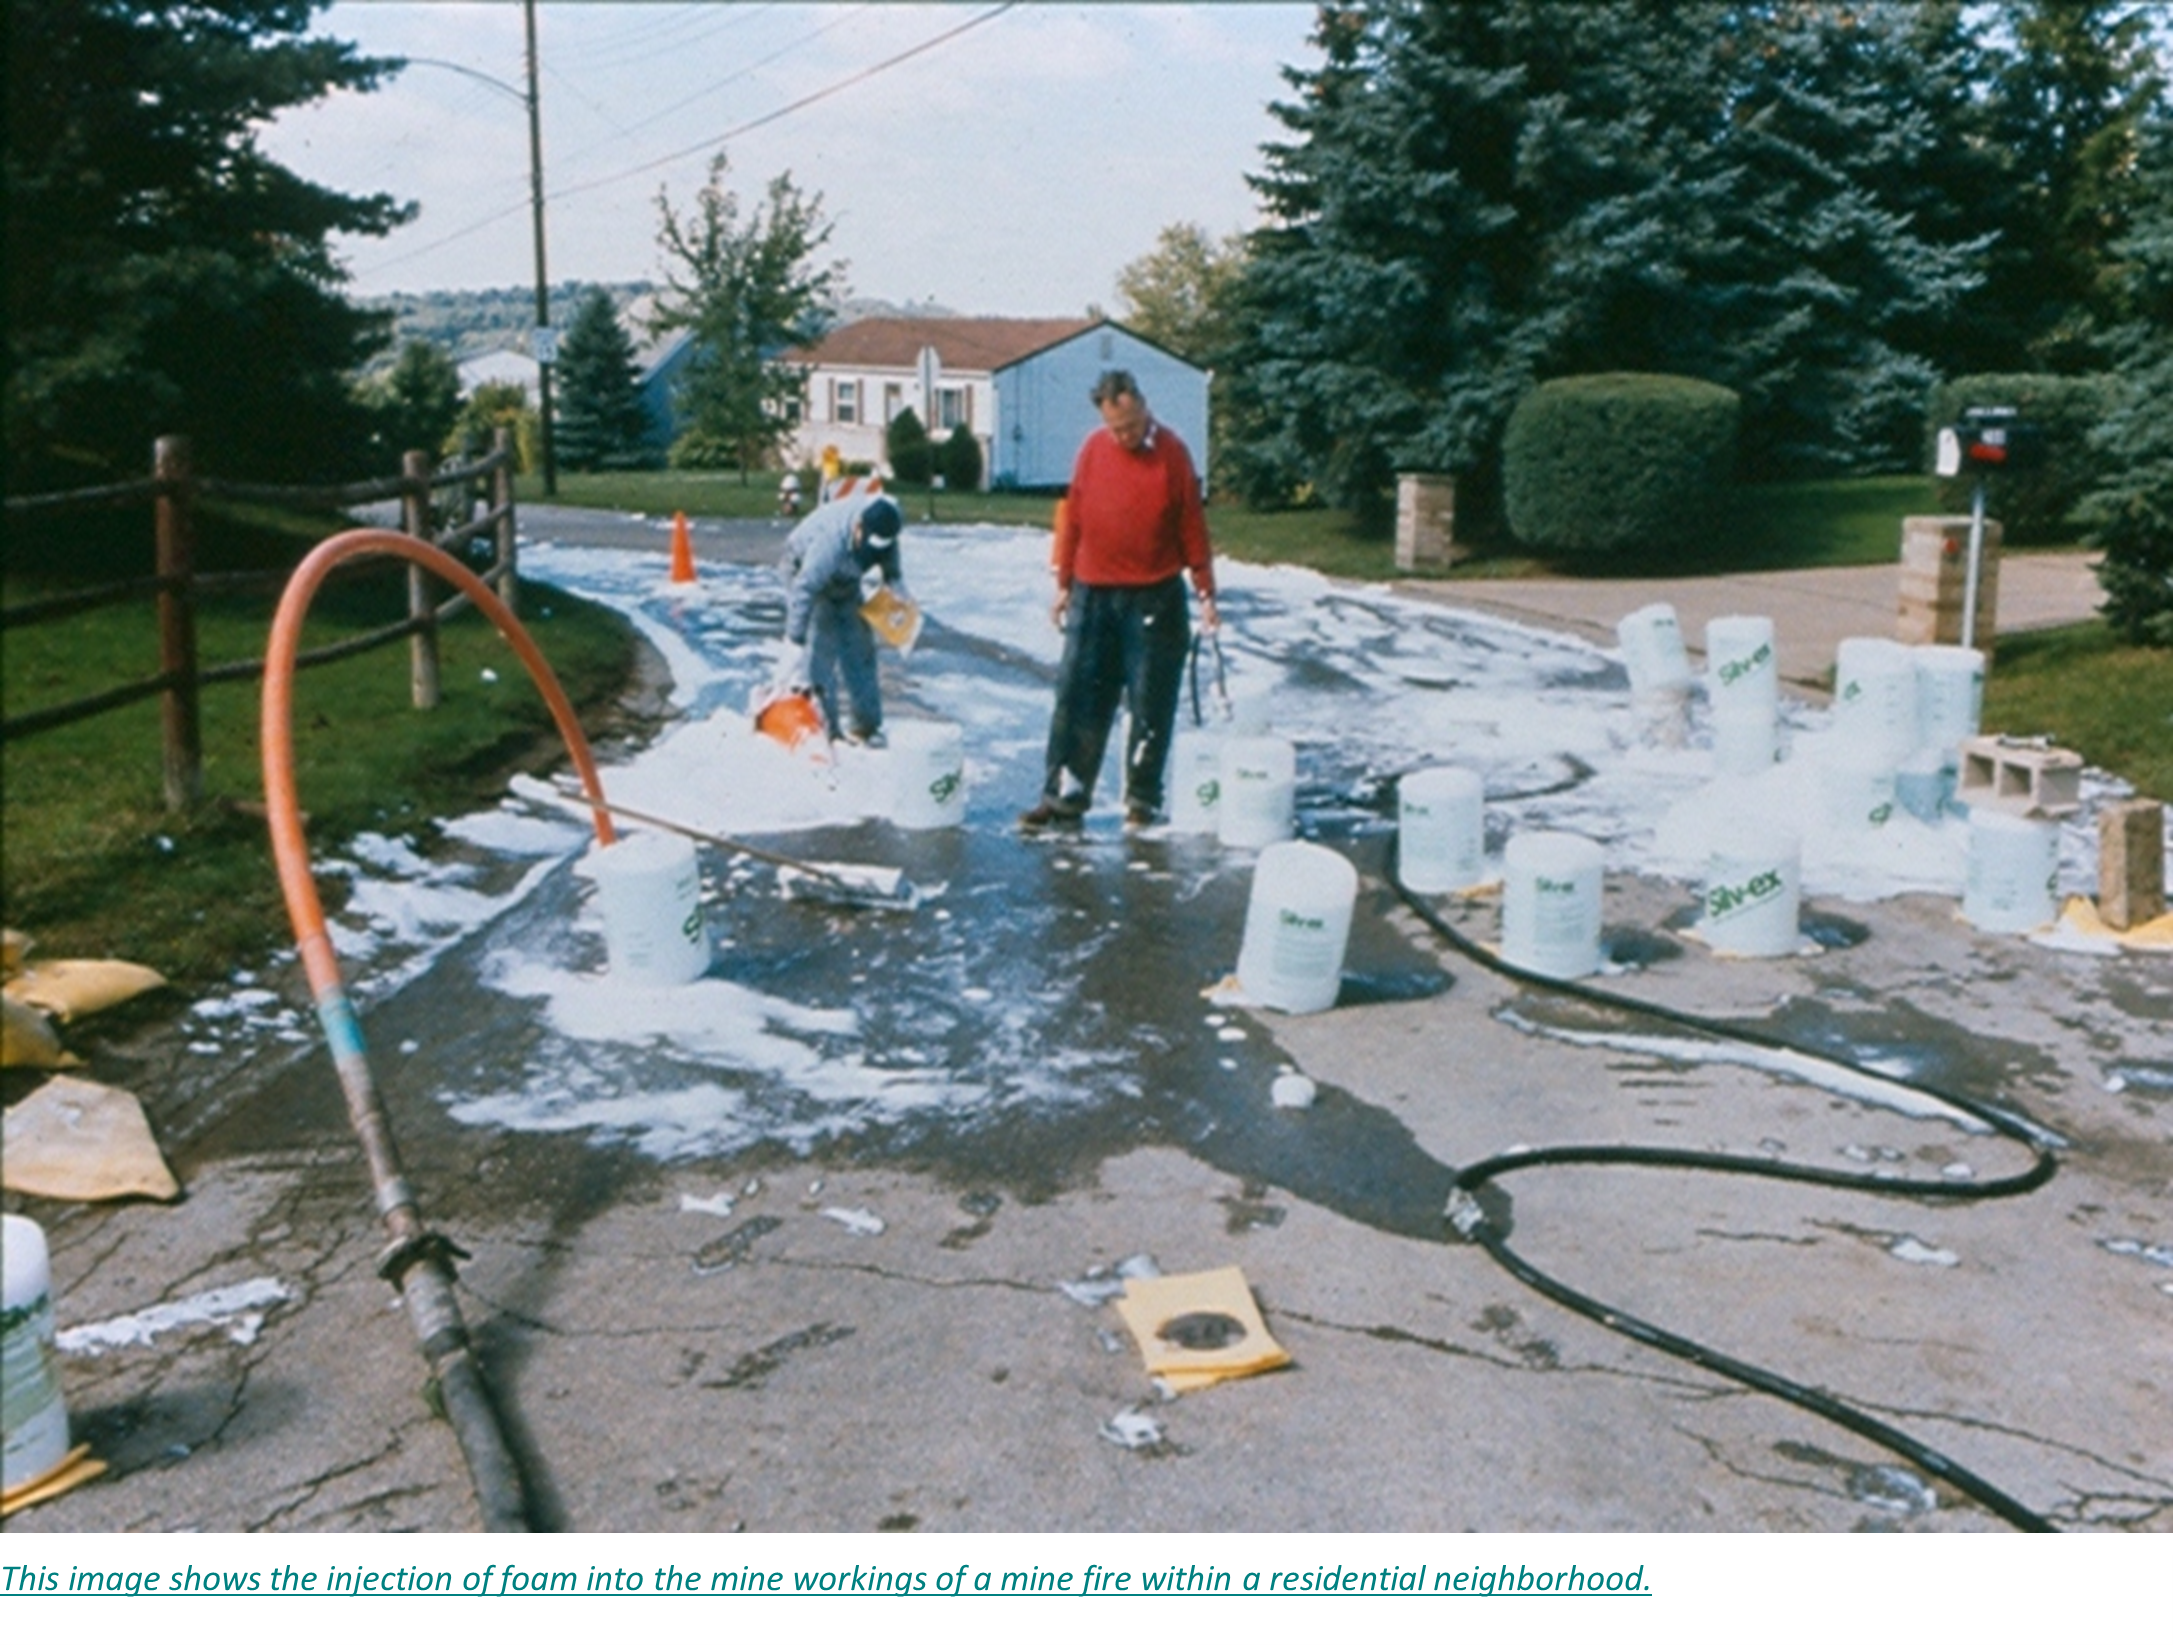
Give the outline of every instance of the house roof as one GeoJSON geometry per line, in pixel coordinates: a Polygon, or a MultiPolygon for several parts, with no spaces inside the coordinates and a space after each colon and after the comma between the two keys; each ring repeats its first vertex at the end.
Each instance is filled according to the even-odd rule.
{"type": "Polygon", "coordinates": [[[922,347],[934,347],[944,368],[955,371],[990,371],[1103,324],[1094,318],[1026,319],[951,317],[872,317],[843,325],[809,348],[788,351],[783,357],[798,364],[914,369],[922,347]]]}

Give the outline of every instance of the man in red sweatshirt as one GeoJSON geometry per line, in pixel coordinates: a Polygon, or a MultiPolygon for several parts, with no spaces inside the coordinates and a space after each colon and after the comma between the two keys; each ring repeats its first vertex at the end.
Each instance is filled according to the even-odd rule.
{"type": "Polygon", "coordinates": [[[1199,599],[1201,628],[1211,634],[1218,626],[1211,555],[1197,473],[1186,447],[1172,430],[1154,420],[1131,373],[1109,370],[1090,391],[1104,424],[1083,442],[1057,525],[1054,564],[1057,588],[1051,615],[1065,634],[1040,802],[1018,819],[1026,831],[1079,827],[1089,805],[1119,703],[1130,713],[1124,787],[1127,827],[1145,827],[1157,820],[1190,637],[1184,581],[1188,574],[1199,599]]]}

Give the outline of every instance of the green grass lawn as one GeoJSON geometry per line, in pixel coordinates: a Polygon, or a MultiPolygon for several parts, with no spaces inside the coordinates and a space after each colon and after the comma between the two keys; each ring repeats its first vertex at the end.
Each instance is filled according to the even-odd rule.
{"type": "MultiPolygon", "coordinates": [[[[1420,570],[1418,577],[1456,580],[1548,575],[1605,578],[1892,563],[1898,556],[1903,516],[1937,512],[1935,482],[1926,477],[1902,476],[1747,486],[1723,529],[1659,552],[1593,562],[1547,559],[1512,543],[1482,546],[1452,568],[1420,570]]],[[[1334,576],[1366,581],[1396,578],[1392,527],[1332,508],[1262,511],[1219,500],[1206,510],[1217,552],[1247,562],[1301,565],[1334,576]]],[[[776,513],[777,475],[662,471],[602,474],[561,473],[553,502],[662,516],[767,517],[776,513]]],[[[1020,493],[931,493],[924,488],[895,489],[910,518],[1048,527],[1056,504],[1051,496],[1020,493]]],[[[540,481],[529,475],[518,484],[521,501],[543,501],[540,481]]]]}
{"type": "Polygon", "coordinates": [[[2173,651],[2123,645],[2101,621],[2063,629],[2003,637],[1988,675],[1983,721],[1985,731],[2021,735],[2049,734],[2057,745],[2077,750],[2091,764],[2128,779],[2141,795],[2173,801],[2173,651]]]}
{"type": "MultiPolygon", "coordinates": [[[[259,686],[243,682],[207,686],[202,697],[205,803],[176,815],[161,804],[160,707],[155,699],[7,744],[0,818],[6,925],[30,933],[45,956],[124,957],[157,967],[183,989],[203,988],[291,940],[260,809],[259,686]]],[[[466,811],[499,789],[508,769],[557,741],[547,712],[515,655],[486,620],[470,613],[441,629],[442,705],[427,713],[412,709],[404,641],[297,675],[295,699],[296,778],[314,849],[321,853],[364,828],[402,832],[430,817],[466,811]]],[[[4,650],[5,703],[17,713],[155,672],[157,648],[151,607],[137,604],[9,632],[4,650]]],[[[529,600],[524,620],[576,702],[592,713],[613,703],[633,665],[631,637],[614,615],[548,590],[529,600]]],[[[322,644],[405,615],[404,574],[324,590],[312,610],[304,645],[322,644]]],[[[209,599],[199,609],[199,641],[207,663],[263,654],[272,598],[209,599]]],[[[27,592],[11,583],[10,605],[27,592]]]]}

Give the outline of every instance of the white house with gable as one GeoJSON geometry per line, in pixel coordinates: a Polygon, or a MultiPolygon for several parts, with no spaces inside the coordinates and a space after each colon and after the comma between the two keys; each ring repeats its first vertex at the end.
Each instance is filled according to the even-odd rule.
{"type": "Polygon", "coordinates": [[[985,483],[998,488],[1041,489],[1067,485],[1079,443],[1101,420],[1088,392],[1104,370],[1131,370],[1155,414],[1183,438],[1204,478],[1208,461],[1208,372],[1113,322],[1089,318],[1045,319],[878,317],[848,323],[809,348],[790,351],[783,358],[808,369],[800,422],[791,440],[791,460],[812,466],[833,446],[843,461],[884,467],[884,432],[902,410],[912,406],[934,437],[961,425],[982,445],[985,483]]]}

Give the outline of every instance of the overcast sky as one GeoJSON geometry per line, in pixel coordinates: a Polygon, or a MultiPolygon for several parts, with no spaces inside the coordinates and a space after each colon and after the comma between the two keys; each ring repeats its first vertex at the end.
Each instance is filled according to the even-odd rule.
{"type": "MultiPolygon", "coordinates": [[[[1217,236],[1253,226],[1256,202],[1243,177],[1260,166],[1260,144],[1281,132],[1265,105],[1288,94],[1279,68],[1310,63],[1311,5],[544,4],[538,6],[549,272],[553,281],[657,278],[658,188],[686,207],[717,147],[728,150],[732,187],[750,205],[781,171],[822,200],[851,293],[899,302],[931,300],[963,313],[1048,317],[1116,307],[1113,278],[1172,222],[1195,221],[1217,236]]],[[[266,132],[267,149],[307,178],[353,193],[385,192],[420,204],[418,219],[386,239],[341,242],[355,294],[532,284],[534,273],[528,171],[522,7],[500,4],[338,3],[320,17],[316,31],[412,64],[385,88],[292,113],[266,132]]]]}

